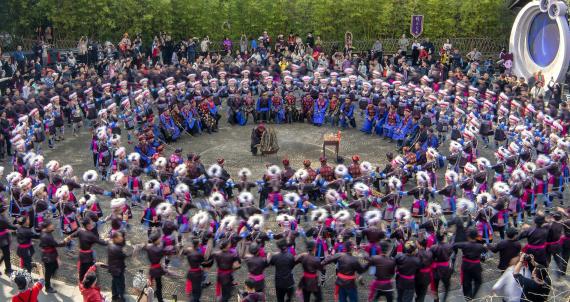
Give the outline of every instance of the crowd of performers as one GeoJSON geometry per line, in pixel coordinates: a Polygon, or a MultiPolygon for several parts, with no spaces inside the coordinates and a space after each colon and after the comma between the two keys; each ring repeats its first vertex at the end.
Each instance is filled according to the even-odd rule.
{"type": "MultiPolygon", "coordinates": [[[[97,258],[92,249],[93,245],[108,245],[108,271],[113,277],[113,300],[122,301],[125,290],[125,242],[133,225],[146,227],[149,244],[135,246],[135,253],[145,253],[150,263],[148,274],[158,300],[162,301],[162,277],[169,273],[170,258],[183,254],[189,260],[186,289],[191,301],[200,301],[202,289],[215,279],[216,297],[228,302],[236,285],[233,274],[242,264],[247,272],[245,301],[264,300],[266,267],[275,266],[275,288],[279,302],[294,296],[293,267],[300,263],[303,270],[298,287],[306,302],[313,296],[320,302],[328,263],[336,263],[335,297],[342,301],[358,301],[357,278],[368,270],[375,276],[367,299],[376,301],[380,296],[401,301],[422,301],[428,293],[445,301],[459,254],[462,290],[467,299],[475,297],[482,282],[482,262],[493,253],[499,253],[499,270],[505,270],[513,257],[524,251],[534,278],[551,285],[544,272],[552,259],[563,276],[570,253],[570,212],[563,207],[563,194],[568,181],[567,155],[570,143],[565,137],[570,116],[564,103],[557,109],[529,96],[525,85],[473,87],[459,75],[437,84],[428,76],[409,79],[398,73],[385,80],[375,73],[369,82],[355,76],[349,67],[342,75],[317,70],[312,77],[296,77],[294,69],[283,72],[283,81],[263,71],[255,75],[246,70],[238,74],[242,79],[228,78],[224,70],[214,79],[208,71],[186,74],[167,68],[131,84],[119,77],[113,82],[102,82],[94,89],[88,80],[77,84],[78,91],[67,85],[62,92],[44,99],[47,103],[12,119],[13,172],[6,173],[0,220],[0,241],[6,274],[12,272],[10,237],[16,237],[20,267],[31,272],[34,245],[39,246],[46,274],[46,289],[55,292],[49,281],[58,269],[58,248],[78,249],[78,279],[82,287],[97,258]],[[223,112],[230,124],[245,125],[248,121],[280,123],[307,122],[317,126],[356,127],[357,116],[362,121],[361,130],[396,142],[402,153],[386,155],[387,165],[378,167],[353,155],[350,163],[332,165],[323,157],[317,166],[306,160],[295,170],[286,158],[280,166],[268,166],[261,179],[253,179],[247,167],[230,176],[221,158],[206,169],[198,154],[169,153],[165,147],[186,133],[216,132],[223,112]],[[76,178],[72,166],[43,158],[40,146],[46,138],[50,146],[62,136],[66,117],[76,133],[84,125],[92,132],[91,147],[95,168],[76,178]],[[495,149],[493,160],[482,157],[479,153],[483,147],[495,149]],[[265,251],[267,241],[276,241],[277,253],[265,251]],[[109,233],[99,234],[99,228],[104,223],[111,225],[109,233]],[[64,235],[64,241],[54,240],[55,229],[64,235]],[[110,213],[104,213],[100,203],[110,203],[110,213]],[[141,217],[133,217],[134,207],[143,209],[141,217]],[[275,220],[278,227],[268,227],[267,219],[275,220]],[[448,140],[449,147],[442,151],[439,145],[448,140]],[[120,138],[126,131],[127,145],[120,138]]],[[[545,286],[546,295],[532,297],[532,301],[546,300],[549,288],[545,286]]]]}

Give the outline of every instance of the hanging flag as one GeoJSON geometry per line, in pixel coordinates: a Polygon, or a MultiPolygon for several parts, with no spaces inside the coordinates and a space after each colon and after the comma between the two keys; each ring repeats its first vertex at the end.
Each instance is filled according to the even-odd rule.
{"type": "Polygon", "coordinates": [[[423,32],[424,16],[422,15],[412,15],[411,20],[411,24],[410,31],[411,35],[415,38],[419,37],[423,32]]]}

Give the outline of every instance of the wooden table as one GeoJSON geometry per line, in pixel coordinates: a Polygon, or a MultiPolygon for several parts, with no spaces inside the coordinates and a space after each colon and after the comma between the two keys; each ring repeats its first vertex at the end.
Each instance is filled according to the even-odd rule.
{"type": "Polygon", "coordinates": [[[333,146],[335,147],[335,151],[336,159],[340,158],[339,157],[339,149],[341,138],[341,134],[339,130],[336,134],[332,133],[326,134],[325,135],[324,134],[322,155],[326,158],[326,146],[333,146]]]}

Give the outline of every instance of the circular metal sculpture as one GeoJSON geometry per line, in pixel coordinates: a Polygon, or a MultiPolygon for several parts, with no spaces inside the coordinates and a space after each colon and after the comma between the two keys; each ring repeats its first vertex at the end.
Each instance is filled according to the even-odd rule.
{"type": "Polygon", "coordinates": [[[563,1],[551,0],[532,1],[522,8],[515,20],[511,33],[509,46],[510,50],[514,55],[513,64],[513,72],[518,76],[529,78],[538,71],[542,71],[547,81],[552,78],[556,81],[563,81],[570,62],[570,31],[566,15],[567,11],[567,6],[563,1]]]}

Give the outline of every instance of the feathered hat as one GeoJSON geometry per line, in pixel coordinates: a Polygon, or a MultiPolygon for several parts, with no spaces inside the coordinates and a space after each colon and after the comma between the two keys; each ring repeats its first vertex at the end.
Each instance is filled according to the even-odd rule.
{"type": "Polygon", "coordinates": [[[126,203],[126,199],[124,198],[116,198],[111,200],[110,206],[112,209],[123,208],[126,203]]]}
{"type": "Polygon", "coordinates": [[[144,190],[146,191],[157,192],[160,188],[160,184],[158,181],[153,179],[154,180],[150,180],[144,183],[144,190]]]}
{"type": "Polygon", "coordinates": [[[406,208],[398,208],[395,212],[394,216],[396,220],[401,222],[405,221],[409,221],[409,220],[411,217],[411,212],[406,208]]]}
{"type": "Polygon", "coordinates": [[[311,211],[311,215],[310,217],[311,221],[325,222],[325,221],[328,217],[329,216],[328,211],[323,208],[318,208],[311,211]]]}
{"type": "Polygon", "coordinates": [[[242,192],[238,195],[238,200],[241,206],[254,204],[253,203],[254,201],[254,197],[252,193],[246,191],[242,192]]]}
{"type": "Polygon", "coordinates": [[[351,218],[350,212],[347,210],[340,210],[333,215],[333,217],[336,221],[345,222],[350,220],[351,218]]]}
{"type": "Polygon", "coordinates": [[[184,183],[180,183],[176,185],[175,190],[175,194],[180,195],[184,195],[189,192],[189,186],[184,183]]]}
{"type": "Polygon", "coordinates": [[[89,183],[93,183],[97,181],[98,177],[98,173],[94,170],[88,170],[83,173],[83,177],[82,178],[84,182],[89,183]]]}
{"type": "Polygon", "coordinates": [[[191,221],[194,226],[207,224],[210,220],[210,216],[208,212],[203,210],[201,210],[192,216],[191,221]]]}
{"type": "Polygon", "coordinates": [[[291,192],[284,195],[283,200],[288,206],[292,207],[295,207],[300,200],[301,200],[300,196],[296,193],[295,192],[291,192]]]}
{"type": "Polygon", "coordinates": [[[223,229],[233,229],[237,223],[237,217],[233,215],[226,215],[220,222],[220,228],[223,229]]]}
{"type": "Polygon", "coordinates": [[[397,178],[394,176],[393,176],[388,179],[388,185],[391,190],[398,190],[401,188],[402,184],[401,180],[397,178]]]}
{"type": "Polygon", "coordinates": [[[207,175],[212,178],[220,178],[222,175],[222,167],[217,164],[214,164],[210,166],[207,171],[207,175]]]}
{"type": "Polygon", "coordinates": [[[225,203],[225,199],[223,195],[221,193],[217,192],[213,192],[208,198],[208,202],[213,206],[216,207],[222,207],[225,203]]]}
{"type": "Polygon", "coordinates": [[[174,213],[175,213],[174,208],[169,202],[161,202],[156,208],[156,212],[158,216],[167,217],[174,213]]]}
{"type": "Polygon", "coordinates": [[[262,229],[265,221],[263,215],[259,214],[255,214],[251,216],[250,216],[248,220],[247,219],[247,224],[251,227],[257,230],[258,230],[262,229]]]}
{"type": "Polygon", "coordinates": [[[479,193],[476,197],[476,200],[478,205],[484,205],[494,200],[493,196],[490,193],[486,192],[481,192],[483,193],[479,193]]]}
{"type": "Polygon", "coordinates": [[[373,171],[373,167],[371,163],[367,161],[364,161],[360,163],[360,169],[363,174],[367,174],[373,171]]]}
{"type": "Polygon", "coordinates": [[[337,177],[341,178],[347,175],[348,174],[348,170],[346,166],[341,164],[340,164],[336,166],[334,172],[337,177]]]}
{"type": "Polygon", "coordinates": [[[238,175],[240,178],[246,178],[251,176],[251,171],[247,168],[241,168],[243,169],[239,170],[238,175]]]}
{"type": "Polygon", "coordinates": [[[380,210],[370,210],[365,213],[364,218],[368,225],[373,225],[381,221],[382,217],[382,214],[380,210]]]}

